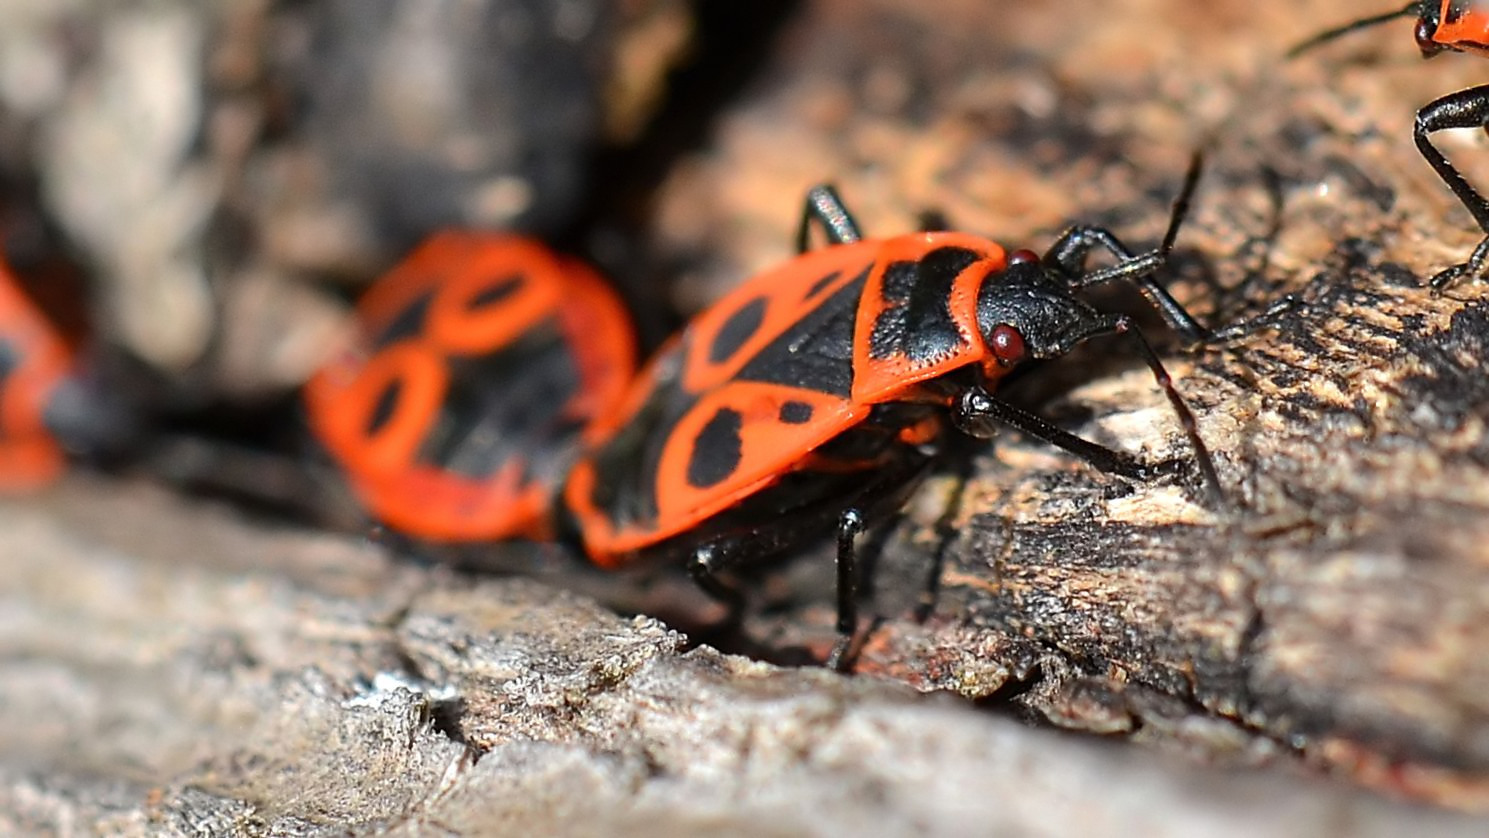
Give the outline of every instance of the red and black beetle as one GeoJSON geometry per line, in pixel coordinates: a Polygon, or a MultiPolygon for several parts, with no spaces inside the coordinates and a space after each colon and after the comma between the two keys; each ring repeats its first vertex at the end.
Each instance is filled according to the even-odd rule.
{"type": "Polygon", "coordinates": [[[574,463],[562,492],[562,532],[600,566],[613,568],[652,558],[686,559],[697,583],[738,612],[740,594],[718,576],[831,530],[837,533],[839,643],[830,661],[839,664],[856,625],[854,539],[874,513],[900,501],[927,469],[950,427],[984,439],[1004,424],[1071,452],[1101,471],[1144,481],[1161,469],[1075,436],[992,395],[998,382],[1024,361],[1060,357],[1092,337],[1127,334],[1165,392],[1193,450],[1193,459],[1212,499],[1221,496],[1214,467],[1189,411],[1149,343],[1128,316],[1100,312],[1076,296],[1083,289],[1116,281],[1134,282],[1181,337],[1196,341],[1209,335],[1152,276],[1164,265],[1199,175],[1197,154],[1163,241],[1156,250],[1134,255],[1114,234],[1100,227],[1076,226],[1066,231],[1043,256],[965,233],[929,232],[867,240],[832,187],[819,186],[808,194],[798,236],[798,258],[753,277],[698,316],[650,360],[601,434],[574,463]],[[814,223],[825,233],[828,246],[810,252],[806,246],[814,223]],[[1087,267],[1092,251],[1106,251],[1117,260],[1106,268],[1087,267]]]}
{"type": "Polygon", "coordinates": [[[310,427],[374,517],[401,533],[437,543],[549,537],[550,499],[571,458],[579,434],[617,402],[634,371],[635,342],[627,309],[606,283],[589,268],[532,240],[503,235],[452,231],[434,235],[368,290],[356,307],[357,339],[308,381],[303,393],[310,427]]]}
{"type": "MultiPolygon", "coordinates": [[[[1430,134],[1453,128],[1489,128],[1489,85],[1480,85],[1445,95],[1428,103],[1417,111],[1412,136],[1420,153],[1473,217],[1485,235],[1466,262],[1442,270],[1430,280],[1431,287],[1440,291],[1461,277],[1482,277],[1489,268],[1489,202],[1462,175],[1430,140],[1430,134]]],[[[1489,56],[1489,4],[1481,0],[1414,0],[1398,10],[1360,19],[1321,33],[1292,48],[1287,55],[1292,57],[1345,34],[1399,18],[1416,17],[1414,37],[1423,57],[1431,57],[1445,51],[1466,52],[1489,56]]]]}

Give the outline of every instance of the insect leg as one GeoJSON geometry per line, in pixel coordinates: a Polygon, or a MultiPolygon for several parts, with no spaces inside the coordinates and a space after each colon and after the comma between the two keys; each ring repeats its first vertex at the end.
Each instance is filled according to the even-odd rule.
{"type": "Polygon", "coordinates": [[[834,188],[826,183],[809,189],[804,204],[803,213],[797,235],[796,244],[798,254],[808,252],[811,224],[815,222],[820,225],[828,243],[833,245],[859,242],[863,237],[857,224],[834,188]]]}
{"type": "MultiPolygon", "coordinates": [[[[1199,434],[1196,420],[1151,346],[1131,318],[1124,315],[1110,315],[1099,319],[1083,332],[1069,339],[1072,346],[1098,336],[1110,334],[1129,335],[1163,391],[1189,440],[1196,465],[1200,471],[1211,501],[1217,505],[1225,503],[1217,472],[1208,449],[1199,434]]],[[[1012,409],[1005,403],[999,402],[982,388],[986,403],[973,390],[964,391],[953,407],[953,421],[962,427],[964,418],[976,419],[981,413],[995,418],[1075,454],[1101,470],[1122,475],[1127,468],[1131,476],[1146,480],[1150,470],[1123,455],[1061,431],[1042,419],[1026,413],[1012,422],[992,414],[997,410],[1012,409]]]]}
{"type": "Polygon", "coordinates": [[[859,509],[849,508],[843,511],[838,519],[836,565],[837,587],[836,598],[838,639],[825,662],[825,667],[836,671],[845,671],[850,660],[848,655],[856,635],[858,623],[856,538],[865,528],[865,517],[859,509]]]}
{"type": "Polygon", "coordinates": [[[1165,264],[1167,254],[1160,249],[1134,256],[1110,231],[1103,228],[1078,226],[1067,231],[1045,257],[1047,262],[1053,258],[1069,278],[1072,291],[1115,281],[1131,281],[1155,307],[1167,324],[1185,340],[1192,343],[1203,342],[1209,333],[1152,275],[1165,264]],[[1087,272],[1083,272],[1085,257],[1094,246],[1099,246],[1115,255],[1120,261],[1111,266],[1087,272]],[[1065,248],[1057,253],[1054,248],[1065,248]]]}
{"type": "Polygon", "coordinates": [[[1159,474],[1158,469],[1126,454],[1089,441],[1057,427],[1041,417],[998,399],[980,387],[972,387],[963,391],[953,406],[952,419],[959,429],[973,437],[990,438],[995,432],[994,423],[1009,426],[1025,434],[1067,451],[1100,471],[1136,480],[1149,481],[1159,474]]]}
{"type": "MultiPolygon", "coordinates": [[[[1430,140],[1430,135],[1439,131],[1455,128],[1489,128],[1489,84],[1450,93],[1433,101],[1418,111],[1413,130],[1413,136],[1419,152],[1474,218],[1482,231],[1489,233],[1489,203],[1430,140]]],[[[1489,235],[1486,235],[1465,263],[1451,267],[1435,275],[1430,282],[1432,289],[1440,291],[1461,277],[1480,277],[1484,275],[1489,257],[1489,235]]]]}
{"type": "Polygon", "coordinates": [[[1296,294],[1288,294],[1272,302],[1263,312],[1251,317],[1211,331],[1205,338],[1205,343],[1215,345],[1227,343],[1250,335],[1256,332],[1276,326],[1285,316],[1303,308],[1304,300],[1296,294]]]}
{"type": "Polygon", "coordinates": [[[1135,255],[1108,229],[1087,225],[1076,225],[1065,231],[1043,256],[1043,264],[1065,276],[1072,291],[1120,280],[1132,282],[1156,308],[1166,323],[1190,343],[1205,341],[1209,333],[1153,276],[1167,261],[1198,184],[1203,164],[1203,154],[1197,149],[1192,156],[1183,185],[1173,204],[1168,227],[1158,249],[1135,255]],[[1115,265],[1088,271],[1086,264],[1092,251],[1100,248],[1118,259],[1115,265]]]}
{"type": "Polygon", "coordinates": [[[727,554],[715,544],[710,543],[699,546],[693,553],[688,563],[688,572],[694,583],[710,597],[727,608],[727,616],[720,627],[728,629],[737,626],[743,615],[745,604],[744,594],[736,587],[725,582],[720,576],[730,565],[727,554]]]}

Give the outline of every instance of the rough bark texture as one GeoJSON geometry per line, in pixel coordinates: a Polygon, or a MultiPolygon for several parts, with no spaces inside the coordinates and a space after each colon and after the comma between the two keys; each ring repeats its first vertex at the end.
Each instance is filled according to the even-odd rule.
{"type": "MultiPolygon", "coordinates": [[[[458,575],[334,536],[284,532],[136,484],[75,478],[47,497],[0,508],[0,829],[13,830],[311,833],[357,830],[630,834],[801,834],[961,832],[1192,834],[1482,834],[1484,822],[1418,804],[1489,812],[1489,388],[1482,371],[1489,335],[1488,285],[1469,281],[1434,297],[1420,283],[1470,250],[1479,233],[1411,147],[1411,113],[1431,96],[1471,84],[1483,61],[1456,55],[1421,64],[1403,22],[1282,64],[1287,45],[1361,10],[1320,2],[1220,2],[1022,3],[806,2],[721,117],[705,151],[676,160],[660,190],[645,258],[683,273],[669,293],[687,310],[788,253],[802,193],[812,181],[835,179],[871,234],[910,230],[927,208],[1012,246],[1041,246],[1073,219],[1108,225],[1138,248],[1156,241],[1191,148],[1207,145],[1208,169],[1169,278],[1177,296],[1215,325],[1252,318],[1289,293],[1300,303],[1226,346],[1163,352],[1219,465],[1226,503],[1206,502],[1192,468],[1151,484],[1128,484],[1012,434],[949,459],[887,531],[868,580],[873,614],[852,678],[774,667],[696,647],[650,618],[629,619],[538,582],[458,575]],[[1009,714],[1108,736],[1109,742],[1019,726],[1009,714]]],[[[1009,388],[1010,397],[1093,439],[1156,461],[1191,455],[1149,372],[1119,342],[1046,365],[1009,388]]],[[[829,553],[814,548],[762,574],[743,629],[726,648],[781,662],[820,657],[834,641],[829,553]]],[[[717,614],[669,576],[639,584],[575,572],[550,551],[510,547],[489,558],[541,569],[554,581],[693,629],[717,614]]],[[[1489,154],[1455,137],[1442,143],[1478,182],[1489,182],[1489,154]]],[[[1141,298],[1112,292],[1102,305],[1139,312],[1141,298]]]]}
{"type": "Polygon", "coordinates": [[[1479,827],[1459,816],[1395,804],[1313,778],[1207,771],[1142,752],[1028,727],[874,678],[842,678],[817,669],[785,670],[697,647],[651,618],[621,619],[580,598],[529,581],[480,579],[413,566],[342,538],[280,531],[140,486],[75,479],[32,504],[0,504],[0,550],[8,558],[0,586],[0,829],[9,834],[49,832],[128,834],[345,834],[345,830],[461,834],[726,835],[1072,833],[1100,823],[1104,831],[1151,835],[1389,835],[1416,828],[1469,836],[1479,827]]]}

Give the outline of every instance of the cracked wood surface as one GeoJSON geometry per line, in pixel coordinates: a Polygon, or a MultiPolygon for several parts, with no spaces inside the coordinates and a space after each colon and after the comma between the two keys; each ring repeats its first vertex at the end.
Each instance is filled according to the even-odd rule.
{"type": "Polygon", "coordinates": [[[722,835],[1071,833],[1098,822],[1109,835],[1304,835],[1477,834],[1480,825],[1462,816],[1394,803],[1317,778],[1214,770],[1027,726],[877,679],[774,667],[700,648],[687,651],[683,637],[648,618],[622,619],[579,597],[526,580],[471,577],[394,560],[379,550],[341,537],[279,531],[142,486],[75,478],[30,504],[0,503],[0,549],[7,558],[0,592],[0,829],[7,834],[423,834],[722,835]]]}

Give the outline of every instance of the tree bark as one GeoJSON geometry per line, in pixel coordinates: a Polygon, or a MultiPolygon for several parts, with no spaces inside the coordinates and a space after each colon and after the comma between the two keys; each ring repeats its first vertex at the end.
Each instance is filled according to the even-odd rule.
{"type": "Polygon", "coordinates": [[[523,579],[496,580],[413,566],[379,549],[336,536],[279,529],[145,486],[73,477],[42,499],[0,505],[0,615],[0,829],[9,834],[428,834],[721,835],[1069,833],[1095,822],[1143,835],[1396,834],[1408,830],[1477,835],[1478,825],[1457,815],[1416,809],[1316,780],[1195,770],[1181,763],[1027,726],[872,677],[846,678],[818,669],[783,669],[696,647],[652,618],[620,618],[585,599],[523,579]]]}

